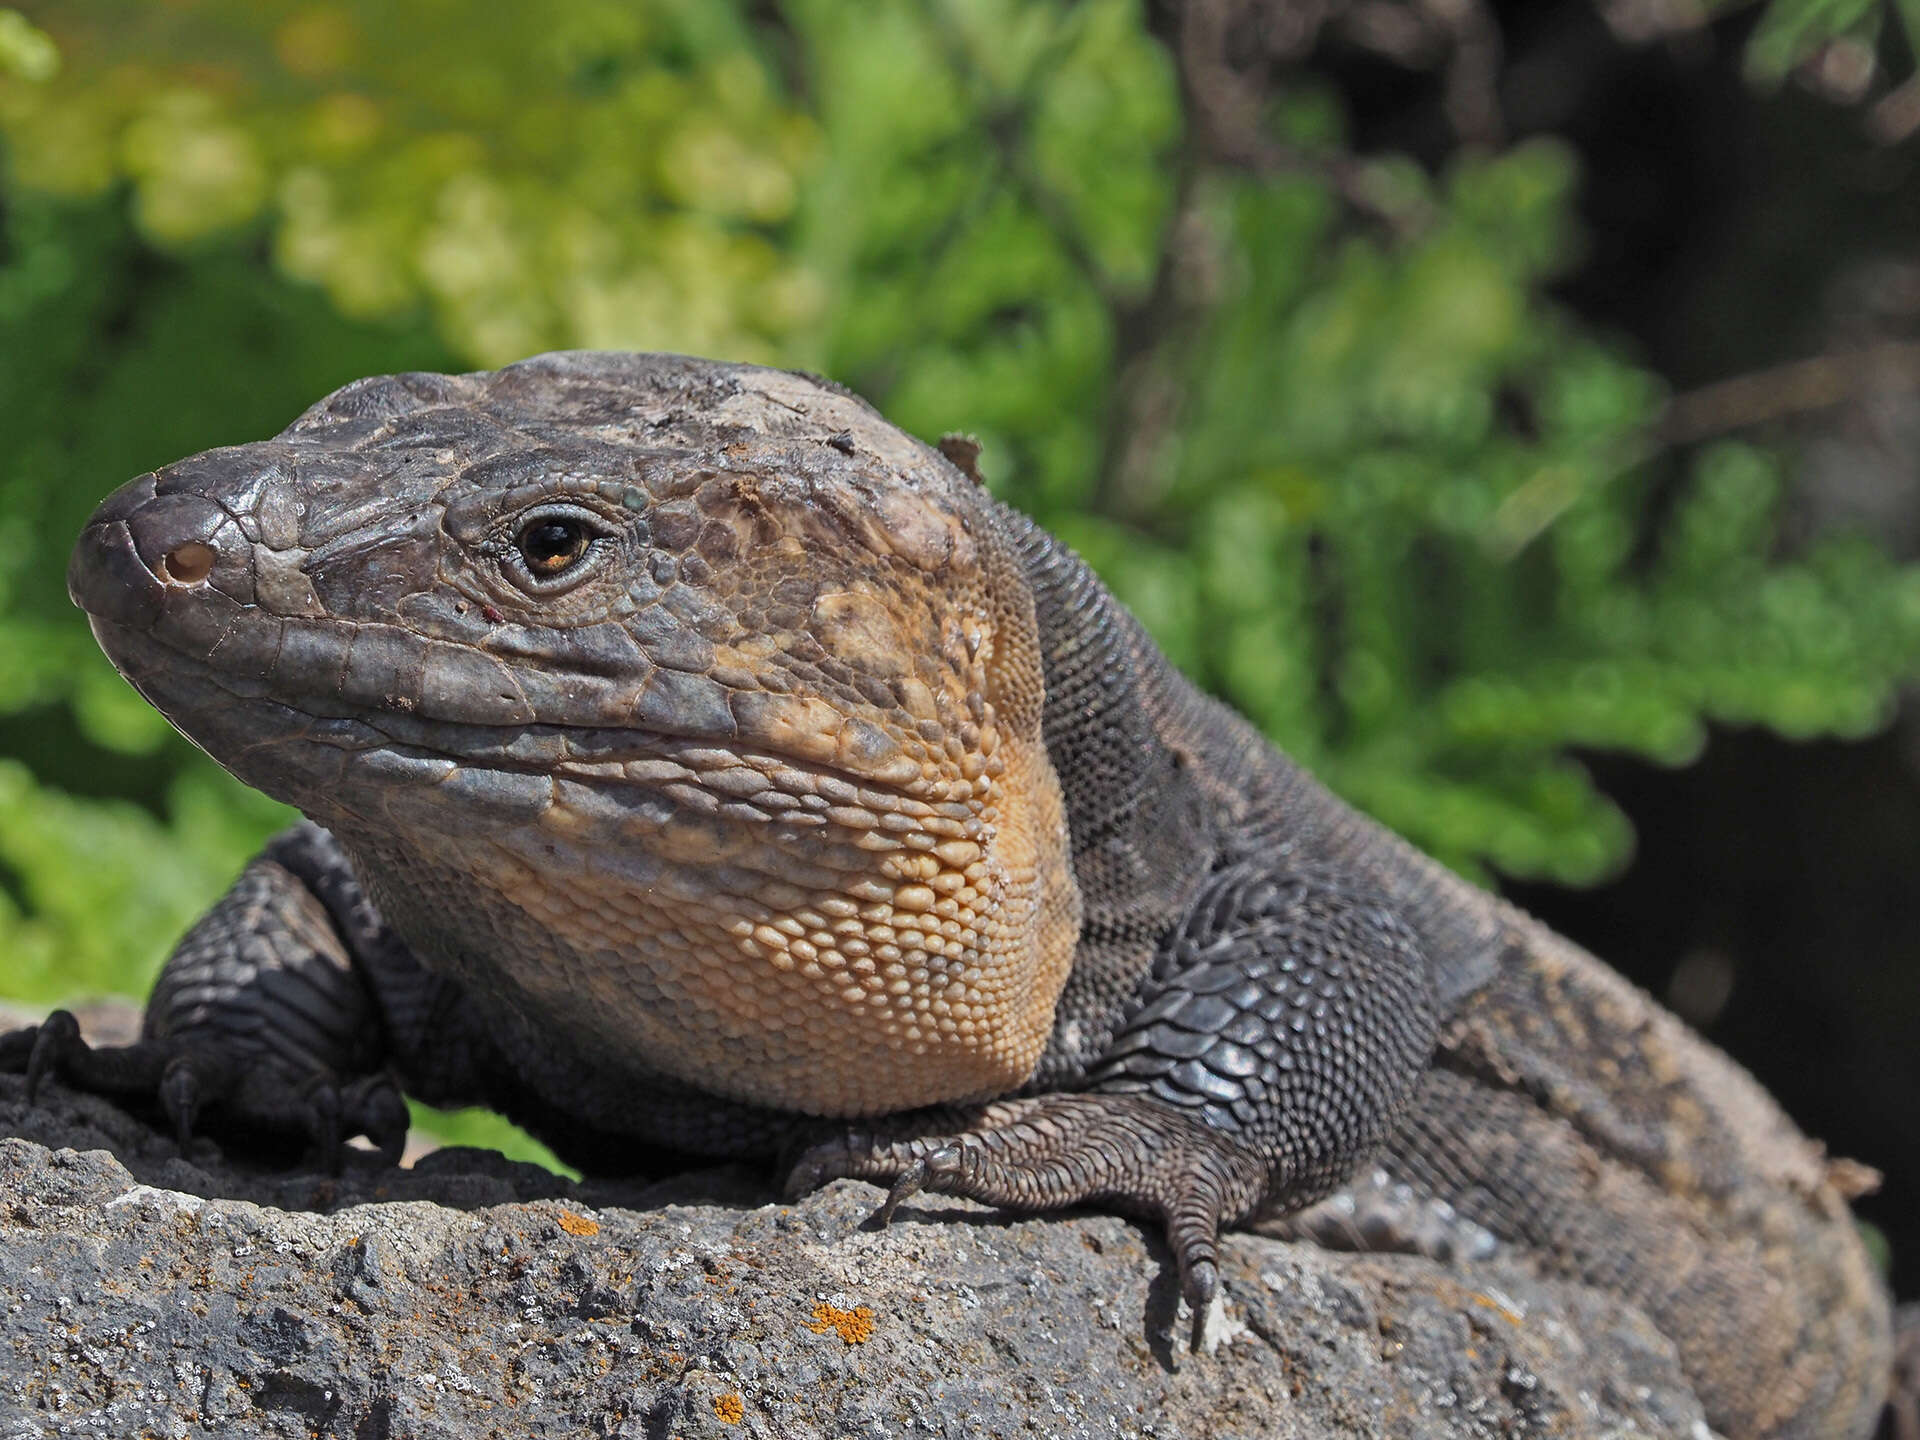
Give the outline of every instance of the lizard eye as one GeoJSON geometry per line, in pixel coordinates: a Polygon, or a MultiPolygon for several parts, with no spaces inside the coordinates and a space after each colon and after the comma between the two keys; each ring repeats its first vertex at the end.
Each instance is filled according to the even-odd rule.
{"type": "Polygon", "coordinates": [[[571,517],[538,519],[525,526],[519,533],[517,544],[530,571],[538,578],[547,579],[561,574],[584,556],[590,537],[585,526],[571,517]]]}
{"type": "Polygon", "coordinates": [[[522,587],[545,595],[568,587],[599,567],[585,563],[601,549],[596,544],[606,531],[586,516],[566,510],[543,510],[523,520],[512,541],[519,564],[509,566],[509,573],[522,587]]]}

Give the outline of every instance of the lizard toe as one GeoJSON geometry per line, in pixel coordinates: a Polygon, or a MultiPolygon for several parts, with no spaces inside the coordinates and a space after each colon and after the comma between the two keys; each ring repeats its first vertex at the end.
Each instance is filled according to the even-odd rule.
{"type": "Polygon", "coordinates": [[[1161,1221],[1178,1270],[1181,1293],[1193,1315],[1192,1348],[1211,1353],[1226,1332],[1218,1267],[1218,1237],[1222,1223],[1244,1213],[1266,1185],[1265,1160],[1232,1138],[1150,1097],[1095,1092],[1031,1097],[981,1107],[969,1129],[949,1134],[849,1133],[815,1146],[804,1154],[788,1178],[788,1195],[797,1195],[835,1178],[861,1178],[891,1187],[871,1221],[876,1229],[891,1224],[903,1204],[918,1193],[942,1193],[1021,1210],[1054,1209],[1085,1202],[1106,1204],[1161,1221]]]}
{"type": "Polygon", "coordinates": [[[377,1156],[384,1165],[397,1165],[401,1159],[411,1122],[411,1115],[399,1088],[388,1074],[363,1076],[341,1091],[342,1132],[347,1135],[360,1134],[373,1144],[377,1156]]]}
{"type": "Polygon", "coordinates": [[[35,1030],[25,1069],[27,1099],[30,1103],[36,1100],[47,1076],[62,1074],[71,1058],[90,1050],[82,1036],[76,1017],[67,1010],[54,1010],[35,1030]]]}
{"type": "MultiPolygon", "coordinates": [[[[968,1118],[947,1110],[903,1117],[881,1129],[851,1129],[832,1134],[806,1145],[786,1167],[781,1193],[789,1201],[796,1200],[838,1179],[858,1179],[893,1187],[916,1162],[949,1144],[954,1137],[949,1133],[968,1118]]],[[[936,1172],[930,1171],[922,1182],[900,1196],[902,1201],[919,1188],[941,1190],[936,1172]]]]}
{"type": "Polygon", "coordinates": [[[207,1088],[190,1056],[177,1054],[167,1062],[155,1094],[172,1127],[177,1145],[184,1155],[190,1150],[201,1108],[204,1103],[207,1088]]]}
{"type": "Polygon", "coordinates": [[[894,1180],[886,1199],[875,1213],[872,1222],[875,1228],[884,1228],[891,1223],[900,1206],[914,1195],[923,1191],[938,1193],[964,1193],[964,1180],[968,1163],[968,1153],[964,1139],[943,1145],[913,1159],[894,1180]]]}
{"type": "Polygon", "coordinates": [[[781,1187],[782,1199],[791,1202],[799,1200],[834,1180],[850,1176],[853,1157],[846,1136],[837,1136],[806,1147],[786,1168],[781,1187]]]}

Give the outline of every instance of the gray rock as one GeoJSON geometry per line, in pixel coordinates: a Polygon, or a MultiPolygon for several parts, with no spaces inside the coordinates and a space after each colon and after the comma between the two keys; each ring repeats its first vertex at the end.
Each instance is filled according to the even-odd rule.
{"type": "Polygon", "coordinates": [[[107,1103],[53,1086],[30,1108],[16,1075],[1,1081],[0,1139],[0,1440],[47,1436],[523,1437],[1106,1436],[1282,1437],[1707,1436],[1670,1345],[1637,1312],[1595,1293],[1493,1266],[1466,1271],[1411,1258],[1338,1255],[1248,1234],[1231,1239],[1222,1260],[1233,1338],[1211,1359],[1182,1353],[1169,1258],[1142,1227],[1105,1214],[1010,1218],[964,1202],[924,1198],[885,1233],[861,1228],[879,1193],[844,1181],[795,1206],[769,1204],[766,1177],[741,1167],[702,1171],[651,1185],[572,1182],[484,1151],[443,1149],[409,1170],[352,1169],[338,1178],[251,1171],[202,1141],[184,1158],[166,1138],[107,1103]]]}

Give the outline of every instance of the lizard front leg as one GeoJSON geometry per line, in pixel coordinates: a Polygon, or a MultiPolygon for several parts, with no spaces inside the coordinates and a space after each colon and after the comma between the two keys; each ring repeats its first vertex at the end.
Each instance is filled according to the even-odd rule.
{"type": "Polygon", "coordinates": [[[838,1137],[804,1154],[788,1181],[794,1193],[844,1175],[892,1185],[878,1218],[884,1224],[916,1190],[938,1191],[1021,1209],[1050,1209],[1083,1202],[1110,1203],[1162,1221],[1194,1316],[1196,1347],[1204,1340],[1216,1294],[1219,1227],[1262,1211],[1303,1206],[1340,1184],[1387,1135],[1431,1053],[1438,1030],[1437,1005],[1424,956],[1411,930],[1385,902],[1330,872],[1249,862],[1213,874],[1167,941],[1135,1012],[1091,1069],[1082,1090],[1015,1097],[973,1109],[952,1129],[940,1124],[954,1112],[934,1112],[838,1137]]]}
{"type": "Polygon", "coordinates": [[[136,1044],[91,1048],[69,1012],[55,1011],[43,1024],[0,1036],[0,1068],[26,1071],[30,1096],[49,1076],[104,1095],[159,1104],[184,1152],[204,1117],[222,1128],[299,1139],[326,1166],[338,1165],[341,1139],[365,1134],[389,1161],[399,1158],[409,1114],[387,1067],[386,1023],[363,968],[377,950],[398,946],[369,906],[329,834],[309,824],[279,835],[179,942],[156,981],[136,1044]]]}

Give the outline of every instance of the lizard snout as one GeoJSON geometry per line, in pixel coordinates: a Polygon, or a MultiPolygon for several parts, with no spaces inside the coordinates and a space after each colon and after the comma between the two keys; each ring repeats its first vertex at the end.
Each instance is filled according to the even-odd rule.
{"type": "Polygon", "coordinates": [[[154,498],[129,517],[127,524],[139,560],[162,584],[176,586],[199,585],[209,580],[224,552],[230,563],[237,543],[243,551],[247,544],[223,509],[202,497],[191,495],[167,495],[154,498]]]}
{"type": "Polygon", "coordinates": [[[124,488],[100,507],[82,534],[70,562],[68,578],[70,598],[92,616],[135,628],[150,629],[167,607],[167,593],[211,585],[244,604],[251,598],[252,544],[226,509],[199,494],[155,494],[151,479],[124,488]]]}

